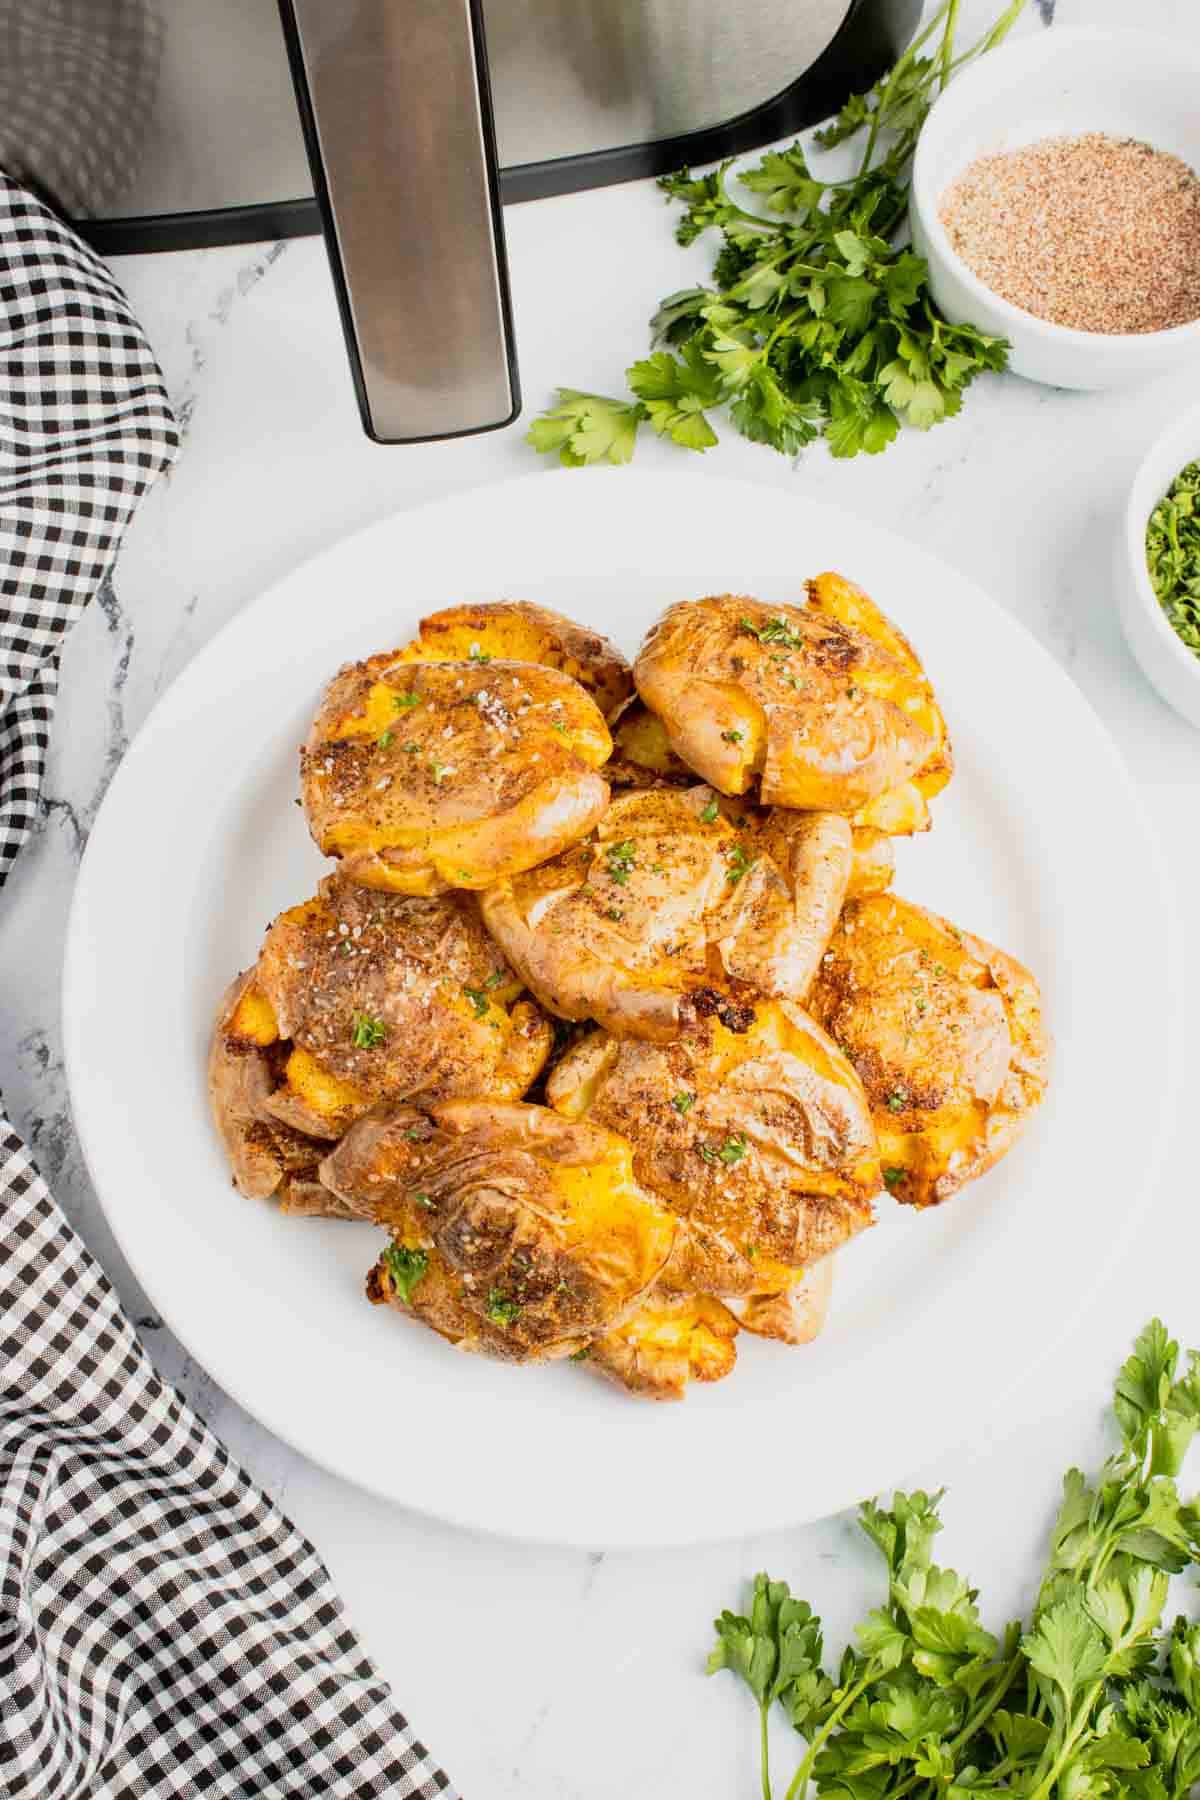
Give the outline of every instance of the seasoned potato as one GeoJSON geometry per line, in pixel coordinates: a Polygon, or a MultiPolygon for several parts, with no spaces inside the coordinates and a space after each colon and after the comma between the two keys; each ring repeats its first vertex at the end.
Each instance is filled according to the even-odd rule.
{"type": "Polygon", "coordinates": [[[255,987],[253,970],[240,975],[223,996],[210,1046],[208,1070],[209,1094],[213,1117],[239,1191],[251,1198],[277,1196],[284,1211],[329,1216],[349,1216],[349,1209],[319,1183],[316,1170],[328,1146],[321,1139],[295,1129],[270,1113],[269,1102],[277,1083],[274,1019],[271,1009],[255,987]]]}
{"type": "Polygon", "coordinates": [[[886,891],[894,879],[895,861],[890,836],[882,831],[854,824],[852,828],[852,860],[846,898],[886,891]]]}
{"type": "Polygon", "coordinates": [[[664,1046],[595,1032],[564,1057],[547,1085],[548,1101],[568,1118],[584,1118],[621,1133],[633,1147],[635,1175],[643,1187],[659,1196],[686,1226],[661,1285],[679,1293],[705,1292],[721,1297],[777,1288],[873,1222],[871,1199],[881,1184],[876,1139],[862,1086],[846,1058],[806,1013],[786,1001],[757,1004],[747,1029],[735,1035],[716,1018],[697,1019],[686,1034],[664,1046]]]}
{"type": "Polygon", "coordinates": [[[592,837],[537,868],[496,884],[480,897],[484,920],[513,966],[547,1009],[570,1020],[594,1019],[615,1031],[666,1042],[678,1033],[689,997],[725,995],[725,1008],[743,1003],[743,986],[763,994],[802,998],[840,911],[850,866],[852,832],[843,817],[827,814],[792,815],[788,830],[777,832],[780,862],[743,839],[721,814],[715,793],[702,786],[681,793],[667,788],[618,794],[592,837]]]}
{"type": "Polygon", "coordinates": [[[809,1271],[783,1270],[777,1275],[772,1271],[760,1270],[761,1287],[743,1296],[729,1298],[726,1304],[741,1328],[754,1334],[793,1345],[808,1344],[818,1336],[825,1322],[832,1283],[833,1257],[827,1257],[809,1271]]]}
{"type": "Polygon", "coordinates": [[[607,638],[548,608],[525,601],[501,601],[449,607],[422,618],[416,639],[398,653],[402,661],[474,661],[485,664],[499,660],[540,664],[557,669],[576,681],[589,693],[606,719],[611,721],[621,709],[633,689],[631,664],[607,638]]]}
{"type": "Polygon", "coordinates": [[[457,1099],[420,1112],[408,1107],[378,1109],[356,1124],[323,1164],[320,1178],[350,1206],[392,1232],[391,1278],[372,1277],[378,1296],[415,1314],[464,1347],[512,1361],[544,1360],[565,1356],[624,1321],[661,1272],[673,1247],[677,1225],[665,1206],[638,1186],[629,1147],[618,1135],[590,1123],[574,1123],[543,1107],[457,1099]]]}
{"type": "Polygon", "coordinates": [[[672,750],[716,788],[729,795],[746,794],[757,779],[763,804],[860,814],[857,822],[886,830],[886,826],[861,811],[883,795],[927,774],[940,786],[949,775],[949,756],[944,725],[929,683],[911,650],[866,597],[835,576],[813,582],[807,606],[771,608],[751,598],[729,595],[676,604],[653,626],[634,665],[635,681],[644,703],[664,721],[672,750]],[[848,625],[837,613],[849,606],[842,592],[854,596],[859,625],[848,625]]]}
{"type": "Polygon", "coordinates": [[[1015,959],[923,908],[888,894],[848,902],[809,999],[809,1005],[855,1066],[869,1098],[879,1140],[884,1180],[896,1198],[920,1207],[941,1202],[994,1164],[1008,1149],[1046,1090],[1050,1047],[1041,1020],[1040,994],[1033,976],[1015,959]]]}
{"type": "Polygon", "coordinates": [[[654,1292],[622,1326],[594,1340],[587,1352],[587,1361],[633,1394],[657,1400],[683,1400],[691,1381],[710,1382],[724,1378],[735,1368],[737,1323],[728,1307],[709,1296],[674,1296],[654,1292]]]}
{"type": "Polygon", "coordinates": [[[526,662],[407,662],[396,652],[347,667],[336,676],[326,692],[301,757],[303,798],[312,835],[323,853],[340,858],[345,874],[366,886],[407,894],[433,894],[449,887],[478,888],[534,865],[585,835],[603,814],[610,792],[599,770],[612,746],[603,716],[577,682],[557,669],[526,662]]]}
{"type": "Polygon", "coordinates": [[[433,1100],[486,1091],[501,1099],[516,1099],[532,1084],[548,1054],[553,1032],[484,929],[472,901],[458,894],[425,899],[374,893],[336,876],[327,878],[314,898],[280,915],[269,929],[257,965],[224,1000],[214,1034],[210,1068],[218,1124],[242,1191],[257,1196],[276,1191],[277,1133],[284,1129],[321,1141],[310,1162],[380,1099],[433,1100]]]}
{"type": "Polygon", "coordinates": [[[613,753],[605,770],[606,777],[614,789],[695,785],[696,776],[672,749],[664,724],[635,696],[624,707],[612,725],[613,753]]]}

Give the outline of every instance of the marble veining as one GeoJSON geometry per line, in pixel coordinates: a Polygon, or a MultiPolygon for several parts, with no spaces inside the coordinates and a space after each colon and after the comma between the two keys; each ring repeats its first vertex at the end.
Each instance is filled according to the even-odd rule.
{"type": "MultiPolygon", "coordinates": [[[[62,948],[75,872],[111,776],[154,701],[198,648],[268,582],[342,533],[404,505],[531,469],[523,427],[455,443],[381,450],[360,435],[327,265],[316,241],[121,260],[116,267],[156,347],[185,430],[181,461],[140,510],[115,572],[68,641],[41,825],[0,900],[0,1089],[65,1209],[111,1275],[158,1364],[316,1541],[405,1710],[469,1796],[532,1800],[749,1799],[755,1791],[751,1721],[732,1685],[702,1680],[710,1618],[760,1565],[786,1575],[826,1611],[830,1641],[871,1601],[872,1564],[849,1516],[757,1540],[641,1555],[575,1553],[504,1544],[420,1519],[344,1486],[250,1420],[174,1337],[120,1255],[90,1186],[72,1129],[58,1022],[62,948]],[[499,1644],[503,1654],[464,1658],[464,1646],[499,1644]]],[[[741,476],[825,499],[908,536],[973,577],[1024,622],[1082,687],[1119,739],[1181,889],[1200,892],[1200,842],[1190,826],[1200,794],[1200,737],[1161,705],[1125,654],[1112,609],[1116,509],[1143,444],[1183,404],[1200,400],[1200,369],[1127,395],[1064,394],[990,377],[971,390],[960,419],[848,466],[811,450],[794,465],[732,438],[694,466],[698,485],[708,474],[741,476]]],[[[1081,1341],[983,1428],[962,1421],[969,1449],[915,1474],[928,1485],[952,1484],[943,1559],[982,1578],[996,1618],[1027,1600],[1061,1469],[1102,1453],[1101,1403],[1124,1340],[1154,1308],[1200,1341],[1190,1254],[1164,1260],[1141,1250],[1103,1301],[1108,1364],[1081,1341]]],[[[706,274],[704,246],[678,251],[652,186],[637,184],[508,210],[506,224],[527,416],[559,381],[607,391],[645,344],[645,321],[657,297],[706,274]]],[[[1126,0],[1037,0],[1018,29],[1129,22],[1126,0]]],[[[915,1420],[937,1403],[937,1370],[880,1373],[915,1420]]],[[[1200,33],[1193,0],[1145,0],[1136,22],[1147,30],[1200,33]]],[[[1180,1138],[1167,1163],[1171,1191],[1195,1193],[1194,1159],[1180,1138]]],[[[831,1447],[805,1442],[802,1406],[779,1426],[796,1437],[797,1472],[831,1447]]],[[[984,30],[996,0],[963,0],[964,33],[984,30]]],[[[637,452],[645,465],[679,468],[679,454],[651,442],[637,452]]],[[[164,1054],[171,1053],[171,1019],[161,1019],[164,1054]]]]}

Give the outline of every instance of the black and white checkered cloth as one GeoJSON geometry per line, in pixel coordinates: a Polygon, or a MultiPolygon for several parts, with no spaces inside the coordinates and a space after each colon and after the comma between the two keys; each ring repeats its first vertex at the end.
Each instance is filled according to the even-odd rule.
{"type": "MultiPolygon", "coordinates": [[[[357,1642],[318,1555],[152,1367],[106,1278],[53,1200],[0,1106],[0,1793],[8,1800],[175,1800],[201,1796],[297,1800],[456,1799],[445,1776],[415,1739],[357,1642]]],[[[0,884],[36,815],[63,634],[108,573],[138,497],[175,455],[178,438],[159,370],[121,292],[103,266],[45,207],[0,175],[0,884]]]]}

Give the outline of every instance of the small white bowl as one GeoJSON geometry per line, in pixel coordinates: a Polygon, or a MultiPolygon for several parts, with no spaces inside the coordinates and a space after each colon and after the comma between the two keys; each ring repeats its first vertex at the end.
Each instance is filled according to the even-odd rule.
{"type": "Polygon", "coordinates": [[[1139,467],[1131,488],[1117,551],[1118,606],[1124,635],[1140,667],[1165,700],[1194,725],[1200,728],[1200,658],[1183,643],[1168,621],[1150,580],[1145,553],[1146,528],[1153,509],[1185,466],[1200,459],[1200,408],[1194,408],[1178,419],[1154,441],[1139,467]]]}
{"type": "Polygon", "coordinates": [[[1145,335],[1088,333],[1042,321],[990,291],[955,252],[938,215],[944,191],[978,156],[1017,149],[1045,137],[1097,132],[1135,138],[1177,156],[1200,172],[1200,44],[1138,33],[1053,29],[991,51],[954,78],[932,107],[921,134],[913,167],[910,219],[915,249],[928,260],[932,295],[948,318],[1009,339],[1011,370],[1033,380],[1066,388],[1103,389],[1151,379],[1183,361],[1200,360],[1200,321],[1145,335]]]}

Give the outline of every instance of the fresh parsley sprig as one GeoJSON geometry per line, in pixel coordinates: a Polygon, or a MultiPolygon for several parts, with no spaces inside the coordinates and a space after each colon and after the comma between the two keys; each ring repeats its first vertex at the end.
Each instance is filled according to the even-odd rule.
{"type": "Polygon", "coordinates": [[[721,233],[710,286],[680,291],[664,299],[651,320],[652,353],[625,370],[630,400],[561,387],[554,407],[532,422],[526,441],[570,467],[630,461],[642,425],[686,449],[702,452],[718,442],[709,414],[723,408],[739,433],[791,457],[822,434],[836,457],[883,451],[903,421],[923,430],[959,412],[963,392],[979,372],[1006,366],[1007,343],[944,319],[929,296],[926,263],[903,242],[911,162],[921,126],[937,94],[956,70],[1003,40],[1025,4],[1012,0],[982,39],[961,54],[955,48],[959,0],[944,0],[925,27],[873,90],[852,97],[816,141],[826,148],[864,136],[859,171],[847,181],[822,181],[812,173],[802,143],[770,153],[735,178],[758,205],[748,208],[731,191],[733,158],[701,177],[683,169],[658,184],[683,210],[674,235],[686,247],[711,229],[721,233]]]}
{"type": "Polygon", "coordinates": [[[1200,1353],[1185,1356],[1156,1319],[1140,1335],[1115,1384],[1114,1410],[1123,1443],[1091,1484],[1079,1470],[1069,1471],[1032,1620],[1011,1623],[998,1638],[982,1627],[972,1586],[931,1559],[942,1495],[896,1493],[889,1509],[868,1501],[860,1510],[860,1526],[882,1556],[887,1576],[886,1600],[860,1625],[832,1675],[825,1669],[820,1619],[781,1582],[756,1576],[748,1614],[721,1613],[708,1671],[731,1670],[747,1684],[758,1706],[762,1795],[774,1800],[768,1760],[768,1721],[778,1705],[807,1744],[783,1800],[805,1800],[811,1791],[843,1800],[968,1800],[986,1793],[1022,1800],[1093,1800],[1120,1795],[1139,1800],[1186,1800],[1200,1779],[1200,1623],[1180,1618],[1162,1628],[1169,1576],[1200,1562],[1200,1510],[1180,1498],[1175,1479],[1200,1424],[1200,1353]]]}

